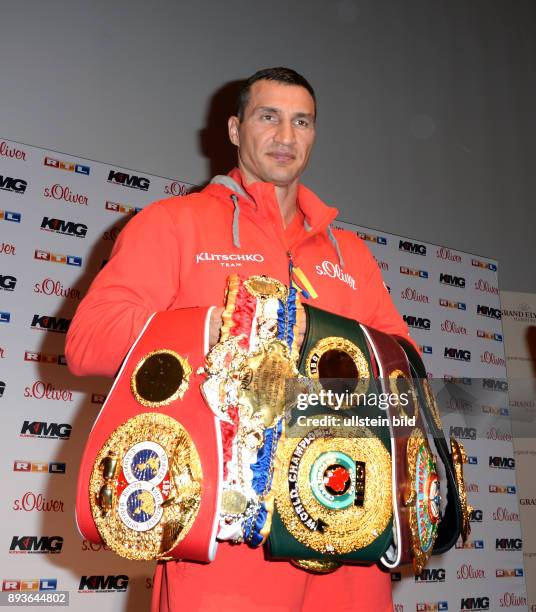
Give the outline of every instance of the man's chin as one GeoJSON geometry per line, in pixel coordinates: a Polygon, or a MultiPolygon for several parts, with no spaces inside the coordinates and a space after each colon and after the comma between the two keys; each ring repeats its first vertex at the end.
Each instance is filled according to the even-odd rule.
{"type": "Polygon", "coordinates": [[[298,180],[300,175],[294,171],[289,171],[286,169],[281,169],[280,171],[274,170],[266,174],[265,182],[271,183],[278,187],[286,187],[298,180]]]}

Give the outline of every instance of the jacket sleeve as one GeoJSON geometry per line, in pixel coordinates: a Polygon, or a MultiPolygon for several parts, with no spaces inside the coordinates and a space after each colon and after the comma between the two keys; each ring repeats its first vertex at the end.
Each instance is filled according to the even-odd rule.
{"type": "Polygon", "coordinates": [[[367,320],[362,322],[369,326],[389,334],[401,336],[409,339],[420,353],[419,347],[409,334],[408,328],[405,322],[395,306],[389,292],[386,287],[379,267],[371,252],[363,241],[358,238],[359,243],[359,247],[362,252],[360,259],[360,263],[363,268],[363,275],[367,300],[367,320]]]}
{"type": "Polygon", "coordinates": [[[177,228],[167,207],[163,202],[155,202],[132,218],[120,233],[113,248],[110,259],[94,280],[78,308],[69,328],[66,341],[66,357],[69,368],[74,375],[101,375],[112,376],[117,372],[124,357],[152,313],[169,309],[179,288],[180,251],[177,228]]]}

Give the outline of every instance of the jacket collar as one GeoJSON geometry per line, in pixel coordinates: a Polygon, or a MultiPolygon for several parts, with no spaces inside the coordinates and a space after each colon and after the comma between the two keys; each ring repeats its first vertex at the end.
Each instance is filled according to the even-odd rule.
{"type": "MultiPolygon", "coordinates": [[[[238,197],[241,210],[248,214],[258,215],[262,218],[270,218],[278,224],[282,224],[281,215],[275,193],[275,188],[273,184],[259,181],[245,185],[239,168],[235,168],[227,175],[214,177],[204,191],[219,198],[223,197],[232,205],[231,194],[238,197]]],[[[312,235],[322,231],[334,220],[338,213],[336,208],[328,206],[310,190],[300,183],[298,187],[297,203],[304,215],[304,226],[308,234],[312,235]]]]}

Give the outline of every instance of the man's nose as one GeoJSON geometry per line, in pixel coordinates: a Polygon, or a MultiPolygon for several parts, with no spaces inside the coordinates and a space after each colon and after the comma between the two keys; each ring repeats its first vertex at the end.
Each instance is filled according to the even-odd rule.
{"type": "Polygon", "coordinates": [[[295,137],[294,126],[290,120],[283,120],[279,123],[275,138],[276,142],[280,144],[289,145],[293,144],[295,141],[295,137]]]}

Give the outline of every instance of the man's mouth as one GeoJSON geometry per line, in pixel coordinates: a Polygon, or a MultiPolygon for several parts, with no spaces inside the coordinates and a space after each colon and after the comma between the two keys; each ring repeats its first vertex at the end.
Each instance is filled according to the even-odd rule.
{"type": "Polygon", "coordinates": [[[275,161],[283,163],[288,162],[294,160],[295,156],[289,153],[279,152],[270,152],[268,155],[274,159],[275,161]]]}

